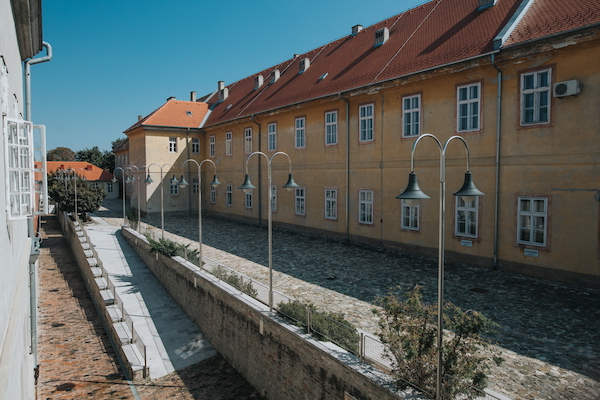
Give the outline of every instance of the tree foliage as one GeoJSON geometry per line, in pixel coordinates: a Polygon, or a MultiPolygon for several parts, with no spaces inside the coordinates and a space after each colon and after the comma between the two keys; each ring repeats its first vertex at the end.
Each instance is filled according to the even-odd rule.
{"type": "Polygon", "coordinates": [[[88,181],[72,176],[65,180],[65,177],[55,173],[48,176],[48,191],[49,197],[57,203],[57,207],[62,211],[71,212],[75,212],[75,184],[77,188],[77,213],[87,221],[87,214],[95,212],[99,209],[106,194],[104,187],[95,187],[88,181]]]}
{"type": "Polygon", "coordinates": [[[77,156],[75,152],[68,148],[64,147],[58,147],[48,151],[46,157],[48,161],[75,161],[77,156]]]}
{"type": "MultiPolygon", "coordinates": [[[[404,300],[392,293],[378,300],[383,309],[373,311],[379,315],[380,340],[389,346],[386,355],[392,362],[394,376],[401,387],[411,385],[431,395],[436,392],[437,366],[437,304],[427,304],[423,302],[423,288],[417,285],[404,294],[404,300]]],[[[499,326],[481,313],[472,310],[464,311],[450,302],[445,302],[443,319],[445,329],[442,345],[442,398],[447,399],[461,398],[470,399],[477,397],[487,385],[487,377],[493,360],[497,363],[501,362],[501,358],[491,355],[487,356],[481,351],[489,346],[489,341],[481,335],[494,330],[499,326]]]]}

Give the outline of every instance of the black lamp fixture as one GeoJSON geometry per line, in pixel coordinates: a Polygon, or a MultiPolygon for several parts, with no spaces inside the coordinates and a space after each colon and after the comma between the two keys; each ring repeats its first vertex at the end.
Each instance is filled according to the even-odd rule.
{"type": "Polygon", "coordinates": [[[249,174],[245,174],[245,179],[243,185],[238,188],[238,189],[242,189],[244,192],[244,193],[248,194],[253,190],[257,188],[251,183],[250,179],[249,174]]]}
{"type": "Polygon", "coordinates": [[[408,206],[413,207],[417,205],[419,201],[425,199],[431,198],[423,192],[420,188],[418,184],[417,176],[415,172],[411,172],[409,175],[409,179],[408,184],[405,190],[398,196],[395,198],[405,200],[408,206]]]}
{"type": "Polygon", "coordinates": [[[470,202],[474,201],[476,197],[485,195],[485,194],[476,188],[473,182],[472,174],[468,170],[465,174],[465,178],[463,186],[458,191],[454,193],[454,196],[460,196],[464,202],[470,202]]]}

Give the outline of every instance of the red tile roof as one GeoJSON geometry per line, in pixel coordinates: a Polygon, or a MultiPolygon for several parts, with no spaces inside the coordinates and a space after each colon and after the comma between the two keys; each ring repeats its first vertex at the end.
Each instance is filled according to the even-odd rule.
{"type": "Polygon", "coordinates": [[[70,168],[75,171],[77,175],[85,177],[89,181],[108,181],[113,178],[113,174],[108,170],[104,170],[87,162],[69,161],[47,161],[47,173],[49,174],[57,170],[66,170],[70,168]]]}
{"type": "MultiPolygon", "coordinates": [[[[494,50],[494,39],[511,20],[523,0],[498,0],[496,4],[482,11],[477,11],[479,4],[478,0],[435,0],[364,29],[354,36],[347,36],[260,72],[264,79],[263,85],[256,91],[254,80],[258,73],[227,86],[230,96],[218,104],[216,95],[208,98],[212,111],[204,126],[208,126],[288,105],[379,83],[388,80],[473,57],[484,55],[494,50]],[[389,41],[378,47],[374,47],[374,33],[384,27],[389,28],[389,41]],[[310,59],[310,67],[302,74],[298,74],[300,61],[305,58],[310,59]],[[276,83],[270,84],[270,73],[278,68],[282,75],[276,83]]],[[[511,44],[578,27],[597,21],[600,0],[536,0],[506,43],[511,44]],[[561,8],[566,10],[566,17],[561,17],[561,8]]]]}
{"type": "Polygon", "coordinates": [[[144,118],[138,121],[131,127],[124,131],[126,133],[140,126],[154,126],[198,128],[202,122],[208,110],[208,104],[200,102],[182,101],[170,99],[167,102],[144,118]]]}

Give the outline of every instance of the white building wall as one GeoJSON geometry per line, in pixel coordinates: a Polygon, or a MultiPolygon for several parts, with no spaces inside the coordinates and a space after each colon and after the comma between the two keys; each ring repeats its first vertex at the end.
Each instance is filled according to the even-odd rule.
{"type": "MultiPolygon", "coordinates": [[[[0,278],[2,285],[0,292],[0,399],[34,399],[34,357],[30,353],[30,310],[29,297],[29,257],[32,241],[28,233],[28,220],[8,221],[7,216],[6,188],[4,182],[0,187],[0,278]]],[[[17,40],[10,0],[0,0],[0,108],[1,122],[0,180],[6,182],[4,136],[4,117],[22,118],[24,106],[22,65],[17,40]]]]}

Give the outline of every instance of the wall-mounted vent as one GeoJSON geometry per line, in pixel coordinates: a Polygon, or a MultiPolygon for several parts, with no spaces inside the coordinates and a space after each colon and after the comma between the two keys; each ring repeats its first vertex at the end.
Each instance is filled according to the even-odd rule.
{"type": "Polygon", "coordinates": [[[310,66],[310,60],[307,58],[303,58],[305,59],[300,60],[299,69],[299,73],[302,73],[306,71],[310,66]]]}
{"type": "Polygon", "coordinates": [[[363,26],[361,25],[356,25],[352,27],[352,36],[353,36],[360,32],[363,28],[363,26]]]}
{"type": "Polygon", "coordinates": [[[280,71],[277,69],[276,69],[271,73],[270,78],[270,82],[271,84],[276,82],[280,77],[280,71]]]}
{"type": "Polygon", "coordinates": [[[374,38],[375,42],[374,43],[374,47],[380,46],[384,44],[389,38],[389,30],[387,27],[383,27],[385,28],[380,29],[375,32],[374,38]]]}
{"type": "Polygon", "coordinates": [[[224,82],[225,81],[219,81],[218,84],[218,102],[221,102],[225,100],[228,96],[228,88],[225,87],[224,82]]]}
{"type": "Polygon", "coordinates": [[[491,7],[495,5],[497,1],[498,0],[479,0],[479,6],[477,9],[477,11],[481,11],[491,7]]]}
{"type": "Polygon", "coordinates": [[[554,84],[553,89],[553,97],[561,97],[574,96],[580,94],[581,86],[578,80],[571,80],[569,81],[559,82],[554,84]]]}
{"type": "Polygon", "coordinates": [[[263,85],[264,81],[264,77],[261,75],[257,75],[254,79],[255,85],[254,90],[258,89],[263,85]]]}

